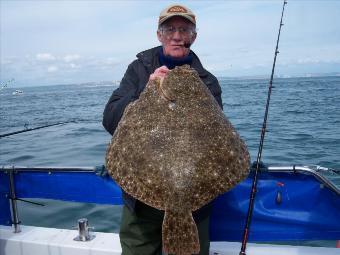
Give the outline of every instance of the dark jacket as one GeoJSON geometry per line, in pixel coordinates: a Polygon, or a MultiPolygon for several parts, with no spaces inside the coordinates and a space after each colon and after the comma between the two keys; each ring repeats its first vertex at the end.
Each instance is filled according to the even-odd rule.
{"type": "MultiPolygon", "coordinates": [[[[161,46],[138,53],[136,61],[135,59],[129,66],[120,84],[119,88],[114,91],[105,107],[103,115],[103,126],[112,136],[123,114],[125,107],[131,102],[139,98],[140,93],[143,91],[149,79],[149,76],[160,66],[159,59],[159,54],[161,46]]],[[[201,79],[207,86],[218,103],[222,107],[221,90],[217,78],[204,69],[198,57],[192,52],[193,56],[191,67],[197,71],[201,79]]],[[[130,210],[133,211],[135,207],[136,199],[127,194],[123,190],[123,200],[130,210]]],[[[203,207],[193,214],[195,219],[200,218],[209,213],[210,209],[210,205],[203,207]]]]}

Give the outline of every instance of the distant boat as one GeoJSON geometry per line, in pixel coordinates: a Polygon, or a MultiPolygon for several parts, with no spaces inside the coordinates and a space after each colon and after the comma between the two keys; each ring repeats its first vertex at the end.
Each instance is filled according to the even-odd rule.
{"type": "Polygon", "coordinates": [[[11,94],[14,95],[19,95],[23,94],[23,91],[21,90],[16,90],[11,94]]]}

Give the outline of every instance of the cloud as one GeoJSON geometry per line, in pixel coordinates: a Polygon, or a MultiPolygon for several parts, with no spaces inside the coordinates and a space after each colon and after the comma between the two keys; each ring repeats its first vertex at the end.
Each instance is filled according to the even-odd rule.
{"type": "Polygon", "coordinates": [[[10,65],[14,63],[14,61],[8,58],[1,61],[1,66],[3,66],[10,65]]]}
{"type": "Polygon", "coordinates": [[[71,69],[79,69],[81,66],[74,63],[70,63],[69,66],[71,69]]]}
{"type": "Polygon", "coordinates": [[[50,66],[47,68],[47,72],[52,73],[57,71],[60,69],[58,67],[53,65],[54,66],[50,66]]]}
{"type": "Polygon", "coordinates": [[[53,54],[47,53],[39,53],[36,55],[36,59],[39,61],[54,61],[56,59],[55,56],[51,55],[53,54]]]}
{"type": "MultiPolygon", "coordinates": [[[[171,2],[157,1],[46,1],[4,1],[2,32],[7,37],[1,37],[1,59],[2,79],[14,77],[26,78],[30,77],[34,84],[61,83],[68,82],[72,83],[90,80],[116,80],[121,79],[129,63],[134,60],[136,53],[159,44],[156,37],[157,19],[160,11],[171,2]],[[27,8],[31,8],[33,12],[27,12],[27,8]],[[13,31],[22,31],[14,34],[13,31]],[[130,15],[126,15],[127,9],[130,15]]],[[[247,75],[269,73],[271,69],[282,3],[278,1],[212,1],[207,4],[200,1],[186,1],[187,5],[194,11],[198,18],[198,36],[193,48],[206,68],[216,75],[227,76],[247,75]]],[[[335,1],[313,1],[308,5],[303,1],[292,1],[285,12],[282,33],[279,47],[280,53],[277,60],[278,71],[286,74],[316,70],[334,70],[340,61],[339,30],[339,3],[335,1]]]]}
{"type": "Polygon", "coordinates": [[[76,60],[80,59],[80,56],[78,54],[74,54],[72,55],[66,55],[63,59],[64,61],[68,63],[71,62],[75,61],[76,60]]]}

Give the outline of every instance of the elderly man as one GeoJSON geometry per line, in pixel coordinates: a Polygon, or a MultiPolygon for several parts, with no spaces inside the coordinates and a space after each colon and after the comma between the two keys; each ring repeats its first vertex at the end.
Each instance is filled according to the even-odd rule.
{"type": "MultiPolygon", "coordinates": [[[[105,108],[103,116],[103,124],[106,130],[111,134],[113,134],[121,118],[125,108],[129,103],[137,99],[150,79],[164,78],[170,70],[177,66],[188,64],[197,71],[200,77],[209,89],[222,109],[221,89],[217,80],[211,73],[204,69],[199,59],[190,48],[197,36],[196,29],[196,18],[192,11],[186,7],[181,5],[173,5],[164,9],[159,16],[157,35],[158,39],[162,45],[139,53],[137,55],[137,59],[130,64],[122,80],[118,89],[114,91],[105,108]]],[[[151,207],[133,198],[123,191],[123,197],[124,203],[120,233],[120,237],[123,255],[133,254],[138,255],[149,255],[153,254],[158,255],[162,254],[162,225],[164,212],[151,207]]],[[[211,204],[209,204],[192,213],[198,228],[200,243],[200,254],[209,254],[209,219],[211,204]]]]}

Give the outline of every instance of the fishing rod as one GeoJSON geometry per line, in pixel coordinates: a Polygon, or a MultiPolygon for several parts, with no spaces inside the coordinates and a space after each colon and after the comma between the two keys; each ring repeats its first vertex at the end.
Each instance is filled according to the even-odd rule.
{"type": "Polygon", "coordinates": [[[1,86],[0,90],[5,89],[3,88],[7,88],[10,83],[14,82],[15,79],[13,78],[9,80],[2,85],[1,86]]]}
{"type": "Polygon", "coordinates": [[[25,129],[9,133],[2,134],[0,135],[0,139],[4,137],[6,137],[21,133],[28,132],[35,130],[41,129],[53,126],[62,125],[69,123],[73,123],[76,121],[69,121],[65,122],[60,122],[52,124],[51,124],[40,126],[34,128],[30,128],[26,127],[29,125],[25,124],[25,129]]]}
{"type": "Polygon", "coordinates": [[[261,163],[261,159],[263,146],[267,123],[267,119],[268,115],[270,99],[272,88],[275,67],[277,55],[279,53],[278,48],[279,40],[280,38],[281,28],[283,25],[282,21],[283,17],[284,9],[288,1],[284,0],[282,10],[280,23],[279,30],[277,38],[275,53],[269,85],[265,113],[261,133],[260,143],[256,163],[256,167],[253,181],[251,191],[249,204],[247,216],[246,223],[244,230],[241,250],[239,255],[246,255],[246,247],[249,235],[249,230],[251,222],[254,206],[255,197],[257,189],[258,175],[260,169],[261,163]]]}

